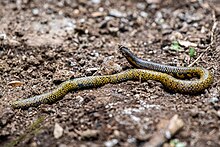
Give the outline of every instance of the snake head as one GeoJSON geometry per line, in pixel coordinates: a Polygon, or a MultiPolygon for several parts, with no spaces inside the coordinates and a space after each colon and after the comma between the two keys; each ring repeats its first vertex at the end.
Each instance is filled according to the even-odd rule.
{"type": "Polygon", "coordinates": [[[126,47],[121,45],[118,45],[118,48],[120,52],[124,57],[128,57],[129,55],[130,53],[131,55],[131,51],[126,47]]]}

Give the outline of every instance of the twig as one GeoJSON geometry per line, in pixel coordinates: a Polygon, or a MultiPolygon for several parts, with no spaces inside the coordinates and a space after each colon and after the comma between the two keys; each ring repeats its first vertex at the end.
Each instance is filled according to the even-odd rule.
{"type": "Polygon", "coordinates": [[[174,135],[184,127],[184,123],[182,119],[180,119],[178,115],[174,115],[168,122],[160,122],[163,124],[164,128],[159,129],[158,131],[154,133],[149,141],[150,142],[145,143],[143,146],[144,147],[156,147],[161,146],[166,142],[171,139],[174,135]]]}
{"type": "Polygon", "coordinates": [[[215,35],[214,37],[215,33],[218,23],[218,21],[216,19],[216,15],[214,10],[212,11],[213,21],[213,25],[211,31],[211,42],[205,50],[200,54],[196,60],[193,60],[195,61],[191,63],[188,67],[190,67],[194,65],[207,51],[211,48],[214,43],[215,39],[215,35]]]}
{"type": "Polygon", "coordinates": [[[3,146],[6,147],[13,147],[17,145],[26,139],[27,139],[27,140],[32,138],[33,136],[37,134],[41,127],[41,125],[45,119],[45,116],[40,116],[42,117],[36,118],[38,119],[34,121],[27,129],[24,134],[20,135],[17,139],[13,140],[7,144],[3,146]]]}

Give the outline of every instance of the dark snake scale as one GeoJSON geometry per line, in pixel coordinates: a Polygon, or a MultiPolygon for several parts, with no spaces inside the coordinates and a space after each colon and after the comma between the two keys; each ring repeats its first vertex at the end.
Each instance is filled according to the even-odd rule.
{"type": "Polygon", "coordinates": [[[142,81],[153,80],[161,82],[165,88],[172,92],[192,94],[198,93],[203,91],[211,85],[213,81],[213,77],[211,73],[206,69],[199,67],[179,67],[164,65],[156,63],[143,60],[135,56],[128,48],[119,45],[119,50],[126,59],[127,59],[130,64],[139,69],[130,69],[117,74],[100,76],[95,76],[85,77],[68,80],[62,83],[59,87],[52,91],[47,93],[35,96],[30,98],[18,100],[11,103],[12,108],[19,108],[23,109],[31,107],[35,107],[44,104],[51,104],[63,98],[68,92],[91,88],[100,87],[106,84],[114,84],[124,82],[130,80],[142,81]],[[183,80],[184,77],[193,77],[196,76],[200,79],[190,80],[183,80]]]}

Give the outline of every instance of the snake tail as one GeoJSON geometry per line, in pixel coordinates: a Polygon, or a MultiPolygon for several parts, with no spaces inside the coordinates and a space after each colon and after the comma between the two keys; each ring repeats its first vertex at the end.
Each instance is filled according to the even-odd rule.
{"type": "Polygon", "coordinates": [[[131,69],[126,71],[119,73],[111,75],[99,76],[93,76],[73,79],[67,81],[63,83],[57,88],[54,90],[50,92],[32,97],[27,99],[23,99],[12,102],[11,105],[14,108],[20,108],[24,109],[30,107],[34,107],[38,106],[42,104],[51,104],[63,98],[68,92],[72,91],[76,91],[82,89],[93,88],[102,86],[109,83],[114,84],[124,82],[130,80],[138,81],[142,81],[153,80],[161,82],[167,89],[173,91],[173,92],[188,93],[192,93],[199,92],[208,87],[204,86],[198,86],[201,85],[205,85],[204,80],[197,80],[193,81],[177,79],[165,73],[148,70],[140,69],[131,69]]]}

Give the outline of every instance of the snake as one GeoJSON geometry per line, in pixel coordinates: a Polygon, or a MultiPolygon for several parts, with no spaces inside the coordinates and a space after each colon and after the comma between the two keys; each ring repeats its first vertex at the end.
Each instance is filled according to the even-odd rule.
{"type": "Polygon", "coordinates": [[[151,61],[147,61],[140,58],[133,54],[129,48],[119,45],[119,51],[127,60],[134,68],[128,69],[124,71],[114,74],[109,75],[91,76],[83,77],[72,79],[67,80],[62,83],[55,89],[51,91],[25,99],[21,99],[11,102],[10,105],[14,108],[26,109],[30,107],[36,107],[42,104],[52,104],[62,99],[65,95],[71,91],[76,91],[84,89],[95,88],[103,86],[107,84],[115,84],[128,81],[130,80],[135,81],[139,81],[144,82],[150,80],[154,80],[160,82],[164,87],[166,89],[174,93],[192,94],[199,93],[210,87],[213,82],[213,76],[210,71],[204,68],[200,67],[185,67],[165,65],[157,63],[151,61]],[[195,76],[199,78],[193,79],[186,79],[181,75],[186,75],[186,77],[191,77],[195,76]]]}

